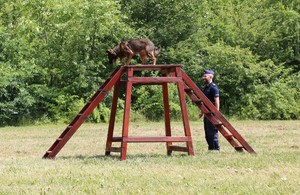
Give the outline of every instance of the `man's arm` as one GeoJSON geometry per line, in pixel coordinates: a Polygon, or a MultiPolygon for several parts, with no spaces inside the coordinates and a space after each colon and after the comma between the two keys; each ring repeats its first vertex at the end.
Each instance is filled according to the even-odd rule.
{"type": "Polygon", "coordinates": [[[218,111],[220,107],[220,101],[219,97],[214,97],[215,101],[215,106],[217,109],[218,111]]]}
{"type": "MultiPolygon", "coordinates": [[[[219,97],[214,97],[215,101],[215,106],[217,109],[218,111],[220,107],[220,101],[219,97]]],[[[202,111],[200,111],[199,116],[200,119],[203,115],[202,111]]]]}

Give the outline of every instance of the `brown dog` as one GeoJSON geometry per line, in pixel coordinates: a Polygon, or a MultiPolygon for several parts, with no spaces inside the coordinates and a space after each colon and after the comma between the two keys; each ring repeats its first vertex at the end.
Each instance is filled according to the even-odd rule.
{"type": "Polygon", "coordinates": [[[107,50],[110,65],[111,64],[115,64],[118,57],[120,58],[120,62],[124,65],[123,59],[126,57],[127,59],[125,65],[129,65],[132,58],[135,54],[139,54],[142,62],[142,64],[146,64],[146,61],[147,57],[149,58],[153,61],[153,65],[156,65],[156,58],[155,56],[159,54],[161,50],[159,46],[156,50],[153,43],[153,42],[148,39],[134,39],[132,40],[124,41],[119,44],[112,49],[107,50]]]}

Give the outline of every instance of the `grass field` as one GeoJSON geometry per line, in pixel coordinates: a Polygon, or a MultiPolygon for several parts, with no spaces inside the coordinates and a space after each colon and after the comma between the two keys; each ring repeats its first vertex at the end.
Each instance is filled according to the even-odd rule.
{"type": "MultiPolygon", "coordinates": [[[[165,143],[158,143],[128,144],[127,161],[120,161],[118,153],[108,158],[104,154],[107,129],[108,124],[84,124],[60,152],[55,160],[49,160],[41,159],[44,153],[65,128],[66,125],[53,125],[0,128],[0,194],[300,194],[300,121],[231,121],[232,123],[258,154],[237,153],[222,136],[220,138],[221,152],[208,152],[204,137],[203,126],[202,122],[191,122],[195,153],[194,157],[187,156],[185,153],[173,152],[172,157],[166,156],[165,143]]],[[[130,123],[130,135],[163,135],[164,129],[164,123],[140,123],[130,123]]],[[[182,124],[178,122],[173,122],[172,127],[174,134],[183,135],[182,124]]],[[[116,124],[117,136],[120,132],[121,124],[116,124]]]]}

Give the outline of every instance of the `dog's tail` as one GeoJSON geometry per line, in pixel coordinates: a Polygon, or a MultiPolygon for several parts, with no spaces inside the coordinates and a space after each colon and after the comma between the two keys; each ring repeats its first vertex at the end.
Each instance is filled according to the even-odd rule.
{"type": "Polygon", "coordinates": [[[159,45],[157,48],[156,47],[154,52],[155,56],[159,54],[161,51],[161,47],[159,45]]]}

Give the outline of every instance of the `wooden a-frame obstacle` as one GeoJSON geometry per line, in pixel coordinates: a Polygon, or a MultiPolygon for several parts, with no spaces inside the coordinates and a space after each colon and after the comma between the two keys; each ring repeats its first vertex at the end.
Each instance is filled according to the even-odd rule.
{"type": "Polygon", "coordinates": [[[172,151],[177,151],[186,152],[193,157],[194,153],[193,146],[188,116],[185,93],[190,97],[192,101],[218,129],[228,142],[233,146],[236,151],[246,151],[250,153],[256,153],[251,147],[235,129],[216,108],[204,94],[181,68],[181,65],[169,64],[171,65],[130,65],[120,67],[114,70],[110,76],[102,85],[73,120],[45,153],[43,158],[54,158],[90,114],[103,99],[112,87],[114,88],[110,119],[108,130],[105,155],[110,155],[111,152],[119,152],[122,161],[126,159],[127,147],[127,143],[150,142],[166,142],[167,154],[171,155],[172,151]],[[162,85],[165,126],[165,136],[155,136],[151,137],[147,136],[128,136],[132,90],[133,84],[146,85],[162,85]],[[170,122],[170,113],[168,93],[168,83],[173,83],[177,84],[182,115],[184,131],[185,136],[177,137],[172,136],[170,122]],[[126,97],[124,110],[122,134],[121,137],[113,137],[118,97],[121,85],[126,85],[126,97]],[[139,77],[134,75],[134,71],[155,70],[160,71],[160,77],[139,77]],[[187,147],[173,145],[173,142],[185,142],[187,147]],[[112,142],[121,142],[121,147],[112,147],[112,142]],[[127,75],[127,79],[121,80],[122,75],[127,75]]]}

